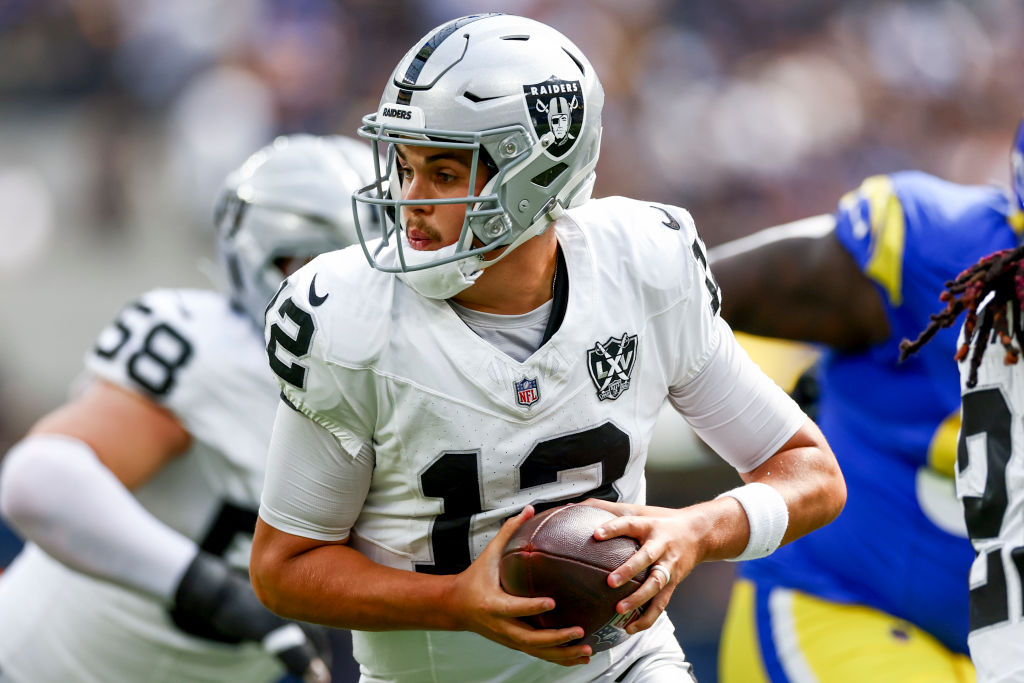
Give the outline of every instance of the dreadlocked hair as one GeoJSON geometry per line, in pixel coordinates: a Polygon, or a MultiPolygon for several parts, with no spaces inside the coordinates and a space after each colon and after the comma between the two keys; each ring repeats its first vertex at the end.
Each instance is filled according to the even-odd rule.
{"type": "Polygon", "coordinates": [[[917,351],[941,329],[951,326],[966,308],[967,314],[964,324],[964,341],[953,356],[957,362],[963,361],[970,354],[971,339],[978,339],[970,358],[970,373],[966,385],[973,388],[977,383],[977,373],[990,336],[996,334],[1005,350],[1004,363],[1010,365],[1018,362],[1021,344],[1024,339],[1024,329],[1019,312],[1021,302],[1024,302],[1024,244],[1018,247],[997,252],[983,258],[974,265],[960,273],[955,280],[948,282],[939,299],[948,304],[943,311],[931,315],[929,324],[914,341],[904,339],[900,345],[900,362],[917,351]],[[983,317],[980,329],[978,325],[978,307],[991,292],[993,296],[988,309],[992,313],[983,317]],[[1013,329],[1007,315],[1007,304],[1016,303],[1018,314],[1013,316],[1013,329]]]}

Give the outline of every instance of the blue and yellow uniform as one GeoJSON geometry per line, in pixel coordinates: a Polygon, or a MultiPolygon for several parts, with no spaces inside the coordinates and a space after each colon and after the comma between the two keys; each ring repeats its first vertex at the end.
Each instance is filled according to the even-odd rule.
{"type": "Polygon", "coordinates": [[[817,420],[839,460],[849,489],[846,507],[836,522],[741,568],[723,634],[720,669],[723,683],[769,681],[974,681],[967,656],[968,608],[968,572],[973,556],[953,484],[960,401],[958,367],[953,359],[958,330],[946,329],[909,360],[898,363],[900,340],[914,339],[943,306],[938,298],[946,283],[987,253],[1016,246],[1023,216],[999,188],[956,185],[917,171],[870,178],[841,200],[836,217],[836,236],[879,290],[892,332],[887,340],[858,353],[825,352],[818,367],[819,399],[817,420]]]}

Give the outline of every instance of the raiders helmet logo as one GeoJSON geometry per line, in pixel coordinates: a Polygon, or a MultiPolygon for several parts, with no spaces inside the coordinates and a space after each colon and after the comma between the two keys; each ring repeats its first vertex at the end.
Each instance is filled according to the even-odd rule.
{"type": "Polygon", "coordinates": [[[549,157],[559,159],[564,156],[574,147],[584,122],[584,101],[580,82],[561,80],[552,75],[548,80],[535,84],[523,86],[526,104],[534,130],[541,140],[550,132],[552,140],[545,150],[549,157]]]}

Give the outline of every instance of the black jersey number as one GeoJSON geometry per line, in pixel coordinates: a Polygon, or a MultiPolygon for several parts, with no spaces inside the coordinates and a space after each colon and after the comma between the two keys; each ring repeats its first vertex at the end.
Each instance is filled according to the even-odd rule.
{"type": "Polygon", "coordinates": [[[296,305],[291,298],[286,298],[277,310],[281,316],[292,321],[296,327],[295,335],[291,335],[275,322],[270,327],[267,351],[270,366],[281,379],[300,389],[305,389],[307,368],[298,362],[284,362],[277,355],[278,345],[296,358],[300,358],[308,354],[315,329],[315,325],[311,314],[296,305]]]}
{"type": "Polygon", "coordinates": [[[705,277],[705,285],[709,292],[710,296],[710,303],[713,315],[718,313],[721,303],[721,291],[708,266],[708,262],[704,245],[699,237],[695,237],[692,247],[693,254],[697,261],[701,264],[705,277]]]}
{"type": "MultiPolygon", "coordinates": [[[[165,322],[159,322],[149,327],[140,349],[127,357],[127,374],[140,386],[155,396],[162,396],[168,393],[175,384],[177,371],[189,361],[193,352],[192,344],[181,334],[165,322]]],[[[131,312],[139,312],[145,317],[152,315],[152,309],[140,302],[134,302],[125,309],[112,324],[110,329],[116,330],[118,337],[113,343],[102,346],[98,341],[93,351],[99,356],[108,359],[113,359],[121,352],[133,334],[132,330],[125,322],[126,315],[131,312]]]]}
{"type": "Polygon", "coordinates": [[[229,550],[235,545],[238,540],[251,543],[257,521],[258,513],[253,509],[237,505],[229,501],[223,501],[217,514],[199,545],[203,550],[219,557],[225,558],[229,550]]]}
{"type": "MultiPolygon", "coordinates": [[[[1012,451],[1011,433],[1012,414],[1001,391],[997,389],[984,389],[963,395],[962,423],[957,456],[958,472],[964,472],[970,463],[966,439],[979,434],[985,434],[986,480],[982,496],[963,496],[966,526],[972,541],[998,538],[1008,504],[1006,470],[1012,451]]],[[[1006,576],[1002,558],[1002,545],[986,550],[987,579],[985,584],[970,589],[970,631],[1009,620],[1009,611],[1006,576]]],[[[1017,572],[1024,579],[1024,548],[1015,548],[1010,554],[1017,572]]]]}
{"type": "MultiPolygon", "coordinates": [[[[446,452],[420,475],[424,495],[444,500],[444,512],[435,519],[432,525],[430,540],[435,564],[416,564],[417,572],[432,574],[455,574],[467,568],[472,562],[470,536],[472,517],[483,511],[479,460],[477,451],[446,452]]],[[[556,481],[559,472],[599,464],[603,473],[599,487],[573,497],[533,504],[538,512],[561,505],[593,498],[615,501],[620,497],[612,484],[624,475],[630,454],[629,436],[615,425],[606,422],[601,426],[539,442],[520,466],[520,491],[556,481]]]]}

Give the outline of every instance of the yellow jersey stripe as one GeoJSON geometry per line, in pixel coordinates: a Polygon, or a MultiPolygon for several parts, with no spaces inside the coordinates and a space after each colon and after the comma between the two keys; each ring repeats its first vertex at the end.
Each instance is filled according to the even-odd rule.
{"type": "Polygon", "coordinates": [[[887,176],[880,175],[868,178],[862,183],[859,193],[868,200],[872,245],[872,252],[865,268],[865,274],[882,286],[893,306],[899,306],[902,302],[902,265],[906,234],[905,218],[902,205],[894,191],[891,179],[887,176]]]}

